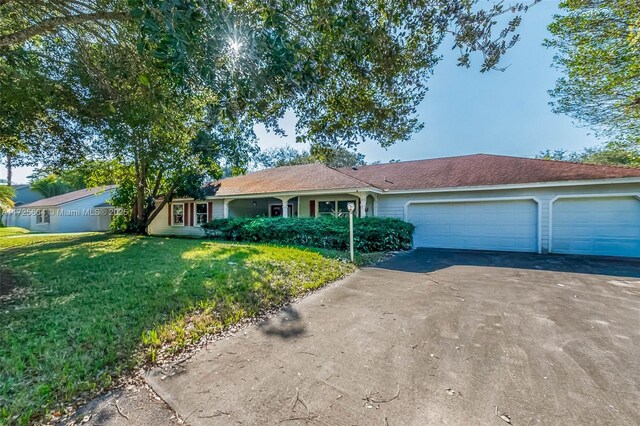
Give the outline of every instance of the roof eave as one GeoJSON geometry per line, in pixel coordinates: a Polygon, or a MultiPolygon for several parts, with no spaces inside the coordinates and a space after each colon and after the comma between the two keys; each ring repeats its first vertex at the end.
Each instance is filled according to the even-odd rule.
{"type": "MultiPolygon", "coordinates": [[[[220,195],[207,196],[203,199],[212,200],[220,199],[219,200],[232,198],[233,199],[245,198],[268,197],[277,198],[281,196],[290,196],[294,197],[298,196],[315,195],[327,195],[364,192],[380,194],[384,192],[378,188],[370,187],[357,187],[355,188],[334,189],[320,190],[304,190],[290,191],[268,192],[253,193],[220,195]]],[[[174,198],[173,201],[192,200],[192,198],[186,198],[183,197],[179,198],[174,198]]]]}
{"type": "Polygon", "coordinates": [[[452,192],[475,191],[514,189],[541,188],[553,187],[576,186],[602,185],[609,184],[631,184],[636,183],[640,184],[640,177],[627,177],[623,178],[591,179],[564,181],[556,181],[512,184],[490,185],[467,186],[455,187],[429,188],[407,189],[387,189],[381,192],[384,194],[400,194],[413,193],[436,192],[452,192]]]}
{"type": "MultiPolygon", "coordinates": [[[[31,203],[23,205],[20,207],[43,208],[54,208],[61,207],[68,204],[83,200],[92,196],[97,196],[110,191],[115,188],[109,188],[103,190],[99,192],[88,194],[78,198],[60,203],[56,204],[44,205],[32,205],[41,201],[46,200],[46,198],[42,200],[35,201],[31,203]]],[[[52,196],[48,198],[53,198],[52,196]]]]}

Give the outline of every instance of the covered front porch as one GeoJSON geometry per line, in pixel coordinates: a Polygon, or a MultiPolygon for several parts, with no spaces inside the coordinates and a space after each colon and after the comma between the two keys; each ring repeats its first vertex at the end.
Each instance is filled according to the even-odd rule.
{"type": "Polygon", "coordinates": [[[332,216],[343,216],[348,215],[348,203],[355,203],[356,208],[355,213],[357,217],[375,216],[376,195],[372,193],[358,192],[356,193],[317,194],[288,194],[264,197],[256,196],[229,197],[224,199],[223,218],[246,217],[309,217],[332,216]]]}

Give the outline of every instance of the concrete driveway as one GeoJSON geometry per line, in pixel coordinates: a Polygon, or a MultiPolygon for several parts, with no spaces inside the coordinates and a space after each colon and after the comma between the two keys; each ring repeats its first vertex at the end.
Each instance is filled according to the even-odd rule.
{"type": "Polygon", "coordinates": [[[444,424],[453,425],[484,424],[640,424],[640,262],[535,255],[418,250],[361,271],[300,301],[261,325],[248,328],[227,339],[209,345],[183,365],[150,372],[147,382],[189,424],[319,424],[352,425],[444,424]]]}

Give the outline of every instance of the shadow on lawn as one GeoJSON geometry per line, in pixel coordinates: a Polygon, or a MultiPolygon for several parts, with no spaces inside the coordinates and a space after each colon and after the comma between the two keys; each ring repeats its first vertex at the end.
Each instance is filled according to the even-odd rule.
{"type": "MultiPolygon", "coordinates": [[[[43,407],[51,407],[53,403],[66,400],[82,392],[92,393],[110,384],[112,377],[137,364],[135,354],[144,338],[153,329],[156,337],[144,343],[149,347],[159,347],[168,344],[178,347],[188,344],[192,337],[217,330],[242,318],[255,315],[263,309],[282,304],[289,300],[294,290],[286,284],[292,272],[263,254],[270,249],[239,245],[224,245],[202,241],[91,235],[60,242],[45,242],[3,250],[0,266],[18,271],[29,271],[29,295],[0,309],[0,383],[0,405],[7,406],[11,415],[18,413],[28,421],[43,407]],[[269,281],[274,278],[282,280],[276,285],[269,281]]],[[[291,309],[285,313],[293,321],[267,325],[264,331],[284,338],[293,337],[305,332],[297,312],[291,309]]],[[[310,273],[301,264],[299,273],[310,273]]]]}

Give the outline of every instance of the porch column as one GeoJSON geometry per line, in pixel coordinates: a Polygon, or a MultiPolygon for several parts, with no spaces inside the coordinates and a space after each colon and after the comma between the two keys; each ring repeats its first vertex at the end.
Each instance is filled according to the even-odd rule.
{"type": "Polygon", "coordinates": [[[283,218],[287,218],[288,216],[288,201],[294,197],[288,196],[286,197],[278,197],[282,202],[283,207],[282,210],[282,216],[283,218]]]}
{"type": "Polygon", "coordinates": [[[224,199],[223,212],[223,218],[225,218],[225,219],[229,217],[229,203],[233,200],[231,199],[224,199]]]}
{"type": "Polygon", "coordinates": [[[377,194],[373,193],[372,195],[371,193],[373,200],[372,206],[373,208],[373,216],[376,217],[378,216],[378,198],[377,194]]]}
{"type": "Polygon", "coordinates": [[[359,202],[360,208],[360,217],[365,217],[366,215],[366,202],[368,194],[362,194],[358,193],[359,202]]]}

